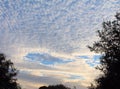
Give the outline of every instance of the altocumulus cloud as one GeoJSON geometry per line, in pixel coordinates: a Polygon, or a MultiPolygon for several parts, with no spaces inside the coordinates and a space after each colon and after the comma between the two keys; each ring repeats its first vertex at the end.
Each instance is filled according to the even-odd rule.
{"type": "Polygon", "coordinates": [[[75,85],[80,87],[82,85],[87,86],[91,81],[99,72],[96,72],[96,74],[90,74],[95,72],[94,66],[99,63],[99,56],[96,56],[96,54],[90,53],[86,47],[86,45],[90,45],[93,41],[97,40],[95,33],[96,29],[101,28],[101,22],[107,19],[111,19],[115,13],[120,7],[120,0],[64,0],[0,0],[0,39],[1,37],[0,46],[0,52],[2,52],[12,59],[20,70],[20,77],[19,77],[21,84],[27,88],[31,87],[35,88],[40,85],[47,84],[51,84],[51,82],[58,81],[57,83],[64,83],[70,85],[75,85]],[[44,76],[45,77],[50,80],[42,83],[39,79],[44,80],[44,76]],[[25,79],[26,73],[30,78],[26,77],[25,79]],[[34,80],[38,78],[36,82],[34,80]],[[34,82],[37,84],[32,84],[34,82]],[[31,85],[28,84],[31,82],[31,85]],[[32,80],[29,79],[34,79],[32,80]],[[25,84],[26,81],[26,86],[25,84]]]}

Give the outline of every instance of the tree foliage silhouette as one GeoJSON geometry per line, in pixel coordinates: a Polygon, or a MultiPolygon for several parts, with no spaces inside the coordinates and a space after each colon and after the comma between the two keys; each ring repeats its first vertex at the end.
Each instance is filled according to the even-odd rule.
{"type": "Polygon", "coordinates": [[[91,48],[91,46],[87,46],[89,47],[91,51],[93,51],[97,53],[101,53],[100,64],[101,65],[97,67],[99,70],[103,72],[103,73],[99,78],[95,79],[95,84],[90,84],[92,85],[88,88],[91,89],[120,89],[120,13],[118,13],[114,16],[117,18],[113,21],[111,21],[103,22],[103,29],[98,31],[99,41],[95,42],[91,48]]]}
{"type": "Polygon", "coordinates": [[[71,89],[61,84],[58,85],[50,85],[47,87],[48,86],[43,86],[38,89],[71,89]]]}
{"type": "Polygon", "coordinates": [[[16,81],[18,79],[15,78],[18,72],[16,69],[17,68],[14,68],[13,64],[10,60],[6,60],[5,55],[4,54],[0,54],[0,89],[21,89],[19,85],[16,81]]]}

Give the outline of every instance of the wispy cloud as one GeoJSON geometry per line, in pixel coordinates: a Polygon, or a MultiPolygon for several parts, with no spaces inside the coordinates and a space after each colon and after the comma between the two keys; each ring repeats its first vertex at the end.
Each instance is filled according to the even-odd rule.
{"type": "Polygon", "coordinates": [[[42,84],[39,78],[43,80],[46,79],[43,77],[47,76],[46,78],[50,81],[43,81],[43,83],[50,84],[55,81],[59,81],[57,83],[61,83],[61,81],[69,85],[73,84],[78,85],[83,85],[85,86],[89,84],[99,72],[95,72],[94,66],[99,63],[99,56],[90,52],[86,46],[92,44],[97,38],[95,34],[96,30],[101,29],[101,24],[103,20],[113,19],[113,15],[119,10],[120,6],[119,4],[120,0],[68,0],[70,1],[64,0],[9,0],[0,0],[0,39],[1,37],[0,46],[0,52],[2,52],[12,59],[17,67],[20,71],[20,77],[19,78],[22,84],[26,87],[35,87],[35,85],[31,83],[31,85],[24,85],[26,80],[27,83],[31,82],[35,82],[37,87],[42,84]],[[35,81],[38,77],[37,84],[35,81]],[[33,79],[34,81],[30,80],[33,79]]]}

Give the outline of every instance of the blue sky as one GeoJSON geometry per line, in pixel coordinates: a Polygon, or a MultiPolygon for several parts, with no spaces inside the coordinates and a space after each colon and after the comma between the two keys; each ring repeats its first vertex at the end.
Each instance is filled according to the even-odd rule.
{"type": "Polygon", "coordinates": [[[52,56],[48,54],[42,53],[30,53],[25,56],[25,60],[31,61],[35,62],[33,61],[36,61],[42,64],[47,65],[53,65],[57,63],[59,63],[60,65],[60,63],[64,64],[75,61],[71,59],[69,59],[65,60],[64,58],[64,60],[57,57],[52,56]]]}
{"type": "Polygon", "coordinates": [[[85,89],[93,80],[99,73],[94,67],[99,64],[99,59],[100,55],[89,51],[86,45],[91,45],[94,41],[98,40],[97,36],[96,31],[102,29],[101,26],[102,22],[114,19],[115,12],[119,12],[120,5],[120,0],[0,0],[0,39],[1,37],[0,46],[0,52],[5,53],[7,57],[11,59],[20,71],[19,76],[18,74],[18,79],[23,88],[36,89],[40,86],[52,84],[62,83],[71,87],[75,86],[79,89],[85,89]]]}

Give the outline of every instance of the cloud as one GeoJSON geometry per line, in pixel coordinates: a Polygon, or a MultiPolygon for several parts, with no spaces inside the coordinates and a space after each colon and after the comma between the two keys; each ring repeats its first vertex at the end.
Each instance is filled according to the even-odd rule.
{"type": "MultiPolygon", "coordinates": [[[[44,59],[45,61],[49,60],[49,61],[54,63],[53,59],[48,59],[42,56],[44,56],[47,54],[40,54],[38,53],[39,56],[37,56],[39,58],[36,58],[36,55],[32,54],[32,60],[35,60],[33,61],[28,60],[24,61],[27,63],[21,64],[20,70],[21,69],[22,71],[20,72],[27,72],[28,74],[32,74],[32,75],[40,77],[39,76],[45,77],[43,76],[50,76],[52,78],[57,78],[58,80],[62,80],[62,83],[67,83],[67,82],[71,83],[69,82],[79,83],[80,87],[81,85],[84,86],[88,86],[90,82],[92,82],[93,81],[95,77],[97,77],[100,72],[96,70],[95,69],[95,68],[90,66],[86,61],[86,60],[78,58],[72,60],[75,60],[73,61],[66,62],[60,63],[62,62],[58,63],[60,62],[50,65],[48,63],[46,64],[42,64],[41,59],[45,58],[44,59]],[[94,72],[95,71],[97,72],[94,72]]],[[[50,56],[47,58],[56,58],[56,57],[48,55],[50,56]]],[[[89,60],[91,60],[90,58],[89,60]]],[[[18,65],[20,65],[19,63],[18,65]]],[[[59,83],[61,83],[60,81],[59,83]]]]}
{"type": "Polygon", "coordinates": [[[25,78],[26,75],[21,75],[20,80],[21,78],[21,82],[25,87],[25,80],[29,84],[35,88],[35,85],[33,85],[29,82],[35,82],[29,79],[38,78],[40,73],[44,80],[44,75],[49,77],[46,77],[51,80],[51,81],[43,81],[49,84],[53,80],[58,81],[64,81],[65,84],[69,81],[70,86],[72,83],[78,85],[83,84],[81,85],[87,86],[90,82],[92,80],[100,73],[95,71],[94,66],[100,62],[98,62],[99,56],[96,60],[95,54],[90,52],[86,46],[91,45],[94,41],[98,39],[95,34],[96,30],[101,29],[101,24],[103,20],[107,20],[114,19],[113,15],[120,9],[119,0],[107,0],[109,1],[103,0],[68,0],[70,1],[64,0],[14,0],[8,1],[10,0],[5,0],[0,2],[0,39],[1,37],[0,46],[0,52],[5,53],[7,57],[12,59],[12,60],[20,71],[28,72],[30,76],[28,79],[29,75],[25,78]],[[47,63],[54,64],[48,66],[47,63]],[[58,76],[62,76],[59,80],[58,76]],[[26,57],[30,60],[25,60],[26,57]],[[75,61],[71,61],[71,59],[74,60],[75,61]],[[39,53],[43,53],[42,55],[39,53]],[[30,56],[34,54],[34,56],[30,56]],[[39,72],[42,71],[43,73],[39,72]],[[35,61],[29,61],[34,60],[35,61]]]}
{"type": "MultiPolygon", "coordinates": [[[[4,48],[9,45],[14,45],[18,47],[30,47],[46,48],[52,51],[60,53],[70,53],[79,52],[85,49],[87,44],[92,42],[94,39],[89,41],[89,37],[93,38],[96,36],[94,35],[96,30],[94,28],[99,24],[100,26],[102,20],[101,17],[97,17],[100,16],[105,16],[106,11],[107,11],[105,7],[105,6],[110,8],[110,6],[115,7],[112,9],[117,8],[117,7],[113,5],[107,5],[103,3],[105,2],[90,1],[86,8],[87,1],[80,1],[76,0],[74,1],[49,1],[51,2],[45,1],[25,1],[27,2],[21,1],[14,1],[16,2],[11,1],[11,2],[8,1],[4,2],[3,0],[1,7],[1,38],[3,38],[3,41],[1,41],[1,46],[4,46],[4,48]],[[95,6],[96,10],[92,10],[89,8],[92,8],[91,5],[95,6]],[[105,12],[105,13],[95,13],[96,11],[100,11],[105,12]],[[93,29],[89,31],[88,29],[93,29]],[[104,6],[104,10],[103,8],[102,6],[104,6]],[[96,4],[101,3],[98,5],[96,4]]],[[[108,3],[114,3],[112,0],[111,2],[105,1],[108,3]]],[[[111,13],[109,11],[108,18],[111,13]]]]}
{"type": "Polygon", "coordinates": [[[78,88],[81,89],[88,89],[84,87],[79,84],[79,82],[77,82],[77,83],[72,81],[70,82],[62,82],[64,81],[60,78],[62,77],[57,78],[53,78],[53,76],[39,76],[31,75],[27,73],[22,73],[21,75],[20,73],[18,77],[20,78],[19,82],[21,82],[23,88],[25,88],[29,87],[31,89],[36,89],[44,85],[48,86],[46,85],[50,84],[49,85],[61,84],[65,84],[63,85],[73,88],[74,86],[78,89],[78,88]],[[35,80],[34,82],[32,81],[35,80]]]}
{"type": "Polygon", "coordinates": [[[40,83],[45,84],[51,84],[49,85],[54,84],[58,84],[63,82],[61,80],[54,77],[48,76],[37,76],[25,73],[23,73],[21,74],[20,72],[19,77],[20,79],[26,81],[36,83],[42,84],[40,83]]]}

